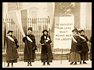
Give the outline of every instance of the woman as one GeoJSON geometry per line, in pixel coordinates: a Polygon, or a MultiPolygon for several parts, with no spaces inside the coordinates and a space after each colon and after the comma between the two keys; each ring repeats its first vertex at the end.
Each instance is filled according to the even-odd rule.
{"type": "MultiPolygon", "coordinates": [[[[78,33],[80,41],[80,44],[78,44],[78,48],[76,49],[80,50],[80,55],[82,55],[82,44],[87,41],[83,39],[81,35],[81,30],[79,30],[78,33]]],[[[82,62],[79,63],[82,64],[82,62]]]]}
{"type": "Polygon", "coordinates": [[[13,63],[16,63],[17,62],[18,54],[17,50],[18,46],[17,44],[18,42],[15,36],[12,35],[13,31],[10,30],[7,32],[8,36],[6,38],[7,45],[6,48],[6,59],[8,64],[7,67],[9,67],[9,63],[11,63],[12,68],[13,67],[13,63]]]}
{"type": "Polygon", "coordinates": [[[87,37],[86,38],[84,30],[81,30],[81,38],[86,41],[82,43],[82,50],[81,55],[81,59],[83,62],[83,64],[88,64],[84,61],[87,60],[88,60],[88,53],[89,49],[87,43],[89,41],[87,37]]]}
{"type": "Polygon", "coordinates": [[[70,65],[72,65],[74,63],[75,66],[77,63],[77,62],[81,62],[81,58],[80,54],[81,52],[81,48],[80,43],[81,45],[80,39],[78,35],[78,31],[79,30],[75,29],[71,31],[74,33],[73,34],[72,43],[71,41],[71,46],[70,55],[69,62],[71,62],[70,65]],[[79,47],[80,47],[80,48],[79,49],[79,47]]]}
{"type": "Polygon", "coordinates": [[[51,48],[50,44],[52,41],[51,42],[51,38],[48,34],[48,31],[46,30],[45,29],[42,33],[44,34],[41,36],[41,38],[40,42],[42,46],[41,53],[41,60],[43,63],[44,66],[46,61],[48,66],[49,65],[51,64],[48,62],[52,62],[53,57],[51,48]]]}
{"type": "Polygon", "coordinates": [[[28,35],[27,33],[26,37],[23,38],[23,42],[25,43],[24,54],[24,62],[28,62],[27,65],[28,67],[29,65],[32,66],[32,63],[30,62],[34,62],[35,56],[35,50],[37,50],[36,41],[35,42],[35,37],[32,33],[32,27],[29,27],[28,30],[28,35]]]}
{"type": "Polygon", "coordinates": [[[90,53],[90,59],[92,62],[92,35],[90,39],[91,44],[90,53]]]}

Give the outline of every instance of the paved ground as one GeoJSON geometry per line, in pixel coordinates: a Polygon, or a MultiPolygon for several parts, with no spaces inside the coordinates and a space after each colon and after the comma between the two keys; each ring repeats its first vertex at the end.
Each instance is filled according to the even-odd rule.
{"type": "MultiPolygon", "coordinates": [[[[52,68],[50,67],[57,68],[92,68],[92,63],[89,59],[87,62],[86,60],[87,64],[79,64],[79,63],[76,65],[69,65],[71,64],[67,61],[69,60],[62,60],[62,64],[61,65],[61,60],[53,60],[53,61],[50,66],[48,65],[43,66],[41,62],[42,61],[34,61],[36,62],[32,63],[32,66],[27,66],[27,63],[22,61],[20,61],[16,63],[14,63],[14,67],[13,68],[43,68],[41,67],[46,68],[52,68]]],[[[2,64],[2,65],[3,68],[7,68],[5,67],[4,66],[4,61],[2,64]]],[[[12,68],[13,67],[10,67],[8,68],[12,68]]],[[[6,64],[5,65],[6,67],[6,64]]]]}

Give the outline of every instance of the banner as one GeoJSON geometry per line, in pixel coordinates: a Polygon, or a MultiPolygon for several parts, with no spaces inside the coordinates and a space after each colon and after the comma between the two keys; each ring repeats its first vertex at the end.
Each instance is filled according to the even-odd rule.
{"type": "Polygon", "coordinates": [[[27,10],[25,9],[26,10],[21,10],[21,15],[22,27],[25,34],[26,36],[27,32],[27,10]]]}
{"type": "MultiPolygon", "coordinates": [[[[26,32],[27,30],[27,23],[26,26],[23,27],[22,24],[21,15],[21,11],[20,10],[16,10],[12,12],[10,12],[10,16],[13,20],[21,32],[23,36],[24,37],[25,37],[25,33],[28,33],[26,32]],[[24,31],[25,31],[25,32],[24,33],[24,31]]],[[[29,45],[27,45],[27,41],[25,39],[25,43],[27,47],[29,45]]],[[[28,51],[28,47],[27,48],[28,51]]],[[[29,51],[28,52],[29,54],[29,51]]]]}
{"type": "Polygon", "coordinates": [[[11,17],[21,32],[24,38],[25,34],[23,30],[21,18],[21,11],[20,10],[16,10],[11,12],[10,12],[8,16],[9,16],[10,19],[11,17]]]}
{"type": "MultiPolygon", "coordinates": [[[[58,25],[60,26],[54,28],[54,48],[66,48],[64,49],[69,48],[70,49],[71,48],[71,44],[72,32],[74,25],[74,16],[67,16],[63,17],[58,17],[59,23],[58,25]]],[[[57,19],[56,17],[55,21],[57,19]]],[[[56,24],[56,23],[55,22],[55,24],[56,24]]]]}
{"type": "Polygon", "coordinates": [[[6,52],[7,45],[6,38],[6,23],[5,22],[3,23],[4,27],[4,44],[5,54],[6,52]]]}
{"type": "Polygon", "coordinates": [[[52,29],[53,22],[54,18],[54,3],[47,3],[48,10],[49,14],[50,22],[49,20],[50,24],[50,29],[52,29]]]}

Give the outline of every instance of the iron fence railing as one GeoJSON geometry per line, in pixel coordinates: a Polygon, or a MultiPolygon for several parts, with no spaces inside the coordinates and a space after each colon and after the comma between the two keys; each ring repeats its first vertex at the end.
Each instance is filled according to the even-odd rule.
{"type": "MultiPolygon", "coordinates": [[[[61,52],[62,49],[56,48],[58,49],[53,49],[54,39],[54,31],[51,31],[49,27],[50,27],[50,22],[48,18],[23,18],[22,20],[26,25],[27,23],[27,28],[30,27],[34,28],[33,29],[33,34],[35,35],[36,43],[38,47],[37,51],[35,52],[40,52],[41,51],[41,47],[40,40],[42,33],[43,30],[46,29],[48,30],[51,37],[52,41],[51,45],[53,53],[54,52],[61,52]]],[[[4,24],[5,26],[4,22],[6,22],[6,32],[11,29],[11,30],[15,31],[13,33],[14,37],[15,35],[18,40],[18,45],[21,47],[18,48],[18,52],[23,52],[24,50],[24,44],[22,40],[23,37],[19,29],[16,24],[15,24],[11,18],[5,18],[7,19],[4,18],[2,22],[2,47],[4,51],[4,24]]],[[[88,38],[89,40],[91,36],[91,31],[92,33],[91,29],[85,28],[87,29],[83,29],[85,30],[85,34],[88,38]]],[[[71,49],[66,49],[68,50],[62,50],[64,51],[68,51],[71,49]]]]}
{"type": "MultiPolygon", "coordinates": [[[[50,32],[49,23],[50,25],[48,18],[24,18],[22,19],[23,23],[27,24],[27,28],[30,27],[34,28],[33,29],[33,33],[35,36],[36,42],[36,46],[37,44],[38,48],[37,52],[40,52],[41,51],[41,47],[40,40],[42,33],[43,30],[46,29],[48,30],[50,35],[53,41],[53,32],[50,32]]],[[[12,19],[11,18],[10,18],[3,19],[3,23],[2,21],[3,26],[2,29],[3,27],[2,31],[3,29],[2,34],[2,43],[3,43],[2,47],[4,48],[4,22],[6,22],[6,32],[9,30],[13,30],[14,32],[13,33],[14,37],[15,35],[18,41],[18,45],[21,47],[18,48],[18,52],[23,52],[24,48],[24,44],[25,45],[22,40],[23,37],[19,29],[12,19]]]]}

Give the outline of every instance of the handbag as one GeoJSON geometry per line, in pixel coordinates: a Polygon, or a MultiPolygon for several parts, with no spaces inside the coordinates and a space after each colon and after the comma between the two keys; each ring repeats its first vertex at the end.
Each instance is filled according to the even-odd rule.
{"type": "Polygon", "coordinates": [[[33,50],[37,50],[37,46],[35,45],[34,44],[33,50]]]}

